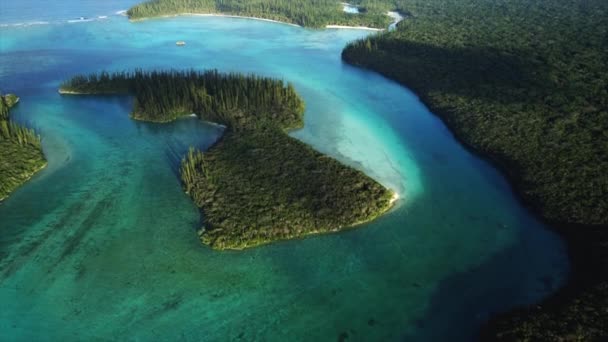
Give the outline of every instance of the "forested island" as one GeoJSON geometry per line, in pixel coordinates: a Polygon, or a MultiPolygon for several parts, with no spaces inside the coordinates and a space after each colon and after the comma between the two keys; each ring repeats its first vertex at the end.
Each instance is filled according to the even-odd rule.
{"type": "Polygon", "coordinates": [[[543,341],[574,340],[592,341],[608,338],[608,193],[608,2],[601,0],[576,1],[560,0],[533,1],[525,0],[500,1],[488,0],[397,0],[392,2],[396,9],[409,15],[395,31],[369,37],[351,44],[343,51],[343,60],[351,64],[374,70],[413,89],[432,110],[442,118],[464,144],[495,162],[509,177],[523,200],[563,235],[568,242],[574,270],[571,283],[555,296],[538,306],[494,319],[484,331],[484,339],[543,341]]]}
{"type": "Polygon", "coordinates": [[[216,249],[242,249],[279,240],[296,238],[318,233],[335,232],[373,219],[390,209],[396,198],[395,194],[364,174],[314,150],[286,133],[290,130],[303,126],[304,104],[292,86],[276,79],[232,73],[225,74],[214,71],[134,71],[136,72],[105,73],[74,77],[60,85],[61,94],[128,94],[136,97],[132,117],[139,120],[158,122],[169,122],[182,116],[194,113],[202,120],[218,123],[226,127],[223,137],[205,152],[193,149],[183,158],[180,171],[184,189],[204,213],[205,223],[199,233],[202,242],[216,249]]]}
{"type": "Polygon", "coordinates": [[[301,1],[281,0],[152,0],[135,6],[126,12],[131,20],[137,20],[154,17],[184,14],[225,14],[261,18],[285,22],[307,27],[321,28],[330,25],[364,26],[375,28],[386,28],[392,19],[386,15],[386,10],[392,6],[385,1],[352,1],[353,4],[359,5],[360,14],[344,13],[342,2],[335,0],[307,0],[301,1]]]}
{"type": "Polygon", "coordinates": [[[342,13],[340,1],[314,0],[152,0],[131,8],[127,14],[133,20],[185,13],[221,13],[273,19],[308,27],[322,27],[329,24],[358,25],[383,28],[387,25],[386,11],[396,11],[408,17],[394,31],[370,37],[351,44],[343,51],[343,61],[376,71],[414,90],[466,146],[490,159],[506,174],[525,203],[565,237],[572,257],[574,271],[570,285],[541,305],[494,318],[484,330],[482,338],[486,340],[598,340],[608,336],[608,236],[608,56],[606,36],[608,29],[608,3],[602,0],[573,1],[563,0],[528,1],[460,0],[350,0],[362,13],[355,15],[342,13]]]}
{"type": "Polygon", "coordinates": [[[46,166],[46,161],[42,151],[40,137],[36,134],[34,130],[27,128],[11,121],[9,115],[9,110],[19,102],[19,98],[12,94],[2,95],[0,94],[0,202],[8,197],[11,192],[31,178],[34,174],[46,166]]]}

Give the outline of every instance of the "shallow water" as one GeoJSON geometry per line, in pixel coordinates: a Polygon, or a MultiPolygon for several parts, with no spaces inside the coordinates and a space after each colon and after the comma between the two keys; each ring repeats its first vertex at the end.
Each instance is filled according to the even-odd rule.
{"type": "MultiPolygon", "coordinates": [[[[541,299],[563,283],[568,267],[563,243],[518,204],[506,182],[491,166],[467,152],[410,91],[377,75],[345,65],[340,60],[340,50],[349,41],[370,33],[356,30],[312,30],[252,20],[225,18],[177,18],[130,23],[123,17],[111,14],[107,19],[77,24],[64,23],[62,14],[54,13],[54,24],[0,27],[0,90],[20,94],[22,102],[12,112],[15,119],[39,129],[50,165],[0,206],[0,340],[89,340],[93,339],[242,341],[333,340],[346,336],[351,340],[470,340],[489,314],[541,299]],[[290,81],[306,100],[305,128],[292,134],[320,150],[362,170],[402,195],[397,208],[377,221],[348,232],[274,244],[239,252],[217,252],[199,244],[196,234],[201,215],[181,189],[174,165],[191,144],[205,149],[221,135],[221,129],[186,118],[165,126],[130,121],[131,98],[125,97],[60,97],[56,91],[60,81],[76,73],[137,68],[217,68],[223,71],[253,72],[290,81]],[[186,40],[187,47],[175,47],[176,40],[186,40]]],[[[5,23],[37,19],[14,14],[0,16],[5,23]]],[[[84,4],[65,18],[96,11],[84,4]]]]}

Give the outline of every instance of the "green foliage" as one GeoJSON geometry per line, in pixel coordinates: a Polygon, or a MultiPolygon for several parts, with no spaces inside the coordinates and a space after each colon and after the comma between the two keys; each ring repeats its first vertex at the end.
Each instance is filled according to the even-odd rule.
{"type": "Polygon", "coordinates": [[[4,96],[0,95],[0,200],[6,198],[11,192],[30,178],[35,173],[44,167],[46,164],[41,148],[40,137],[33,130],[17,124],[9,120],[9,111],[20,99],[14,95],[9,94],[4,96]]]}
{"type": "Polygon", "coordinates": [[[9,140],[17,144],[22,145],[30,145],[37,148],[41,148],[39,135],[37,135],[33,129],[30,129],[7,120],[0,120],[0,140],[9,140]]]}
{"type": "Polygon", "coordinates": [[[341,2],[334,0],[306,0],[302,1],[282,0],[152,0],[138,5],[128,10],[128,14],[131,19],[138,19],[168,15],[174,15],[186,13],[217,13],[257,17],[292,23],[308,27],[323,27],[329,24],[364,26],[383,28],[387,27],[390,20],[385,14],[384,8],[370,6],[370,10],[354,15],[343,12],[341,2]]]}
{"type": "Polygon", "coordinates": [[[481,335],[482,340],[495,341],[605,341],[608,336],[608,229],[586,227],[585,231],[569,229],[563,232],[570,243],[569,249],[572,255],[573,275],[568,285],[543,303],[495,317],[484,328],[481,335]]]}
{"type": "Polygon", "coordinates": [[[240,249],[278,240],[343,229],[375,218],[391,206],[391,192],[365,175],[315,151],[301,142],[288,136],[285,131],[303,126],[304,104],[291,85],[285,85],[282,81],[250,75],[232,74],[221,74],[216,71],[160,72],[138,72],[77,76],[64,83],[60,90],[65,93],[80,94],[133,94],[136,98],[133,118],[166,123],[184,114],[196,113],[201,119],[226,125],[226,134],[209,151],[204,153],[191,148],[181,164],[180,172],[184,189],[204,212],[206,226],[201,233],[202,241],[217,249],[240,249]]]}
{"type": "Polygon", "coordinates": [[[397,1],[396,7],[413,15],[401,23],[396,31],[375,36],[350,44],[342,54],[345,61],[378,71],[414,89],[455,132],[458,137],[469,145],[497,160],[512,177],[520,191],[546,218],[555,221],[590,225],[608,224],[608,77],[608,53],[605,33],[608,26],[608,2],[600,0],[585,1],[578,4],[564,0],[531,2],[527,0],[497,1],[483,0],[446,1],[438,0],[397,1]]]}
{"type": "Polygon", "coordinates": [[[4,140],[0,139],[0,200],[4,199],[13,191],[32,177],[35,173],[43,168],[46,164],[41,148],[37,148],[31,145],[22,145],[9,140],[4,140]]]}
{"type": "Polygon", "coordinates": [[[436,114],[440,116],[462,141],[495,161],[510,175],[519,191],[546,219],[568,227],[564,232],[574,252],[577,276],[567,292],[542,307],[525,310],[497,319],[484,339],[511,341],[598,341],[608,338],[608,236],[597,231],[608,232],[608,40],[608,2],[601,0],[572,1],[568,0],[512,0],[506,1],[484,0],[395,0],[395,7],[411,16],[398,25],[398,30],[354,42],[343,51],[343,59],[347,62],[377,71],[414,89],[436,114]]]}
{"type": "Polygon", "coordinates": [[[169,122],[180,116],[196,113],[204,120],[211,121],[235,128],[274,125],[287,129],[301,127],[304,104],[297,95],[292,85],[285,85],[282,80],[235,73],[223,74],[214,70],[201,72],[195,71],[158,71],[146,72],[138,70],[132,73],[124,72],[109,74],[104,72],[87,76],[76,76],[61,85],[60,91],[64,93],[91,94],[131,94],[135,96],[135,107],[131,117],[141,120],[157,122],[169,122]]]}
{"type": "Polygon", "coordinates": [[[608,290],[608,282],[602,282],[586,290],[578,297],[567,302],[557,310],[550,308],[549,310],[538,307],[530,312],[525,312],[519,315],[511,315],[498,324],[497,331],[493,335],[487,336],[487,340],[517,341],[604,341],[608,334],[608,290]]]}
{"type": "Polygon", "coordinates": [[[236,132],[228,130],[220,141],[205,153],[191,150],[182,163],[182,177],[185,188],[197,205],[203,209],[206,225],[201,234],[202,241],[216,249],[241,249],[283,239],[288,239],[326,232],[332,232],[371,220],[388,210],[391,204],[391,192],[359,171],[343,165],[335,160],[323,155],[296,139],[290,137],[281,130],[272,128],[236,132]]]}

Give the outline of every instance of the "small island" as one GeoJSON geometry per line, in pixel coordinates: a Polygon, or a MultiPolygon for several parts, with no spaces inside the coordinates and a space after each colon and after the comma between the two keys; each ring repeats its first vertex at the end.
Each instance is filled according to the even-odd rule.
{"type": "Polygon", "coordinates": [[[389,210],[398,196],[361,172],[320,153],[298,140],[289,136],[286,132],[303,126],[304,104],[291,85],[275,79],[234,73],[224,74],[214,71],[135,71],[109,74],[105,73],[75,77],[63,83],[59,91],[63,94],[129,94],[136,98],[131,118],[152,122],[167,122],[195,113],[200,119],[225,126],[224,135],[207,152],[191,149],[182,161],[181,176],[184,189],[203,212],[205,222],[199,233],[202,242],[216,249],[242,249],[281,240],[303,237],[308,235],[340,231],[374,219],[389,210]]]}
{"type": "Polygon", "coordinates": [[[47,164],[42,151],[40,138],[33,130],[12,122],[9,117],[9,110],[19,102],[19,98],[11,93],[4,96],[0,95],[0,201],[4,200],[13,191],[28,180],[36,173],[45,167],[47,164]]]}
{"type": "Polygon", "coordinates": [[[365,7],[357,1],[357,14],[350,12],[344,11],[344,4],[338,0],[295,1],[291,0],[273,0],[271,4],[263,1],[209,0],[151,0],[135,5],[126,12],[130,20],[142,20],[157,17],[198,14],[209,15],[221,15],[238,16],[276,21],[307,27],[318,28],[324,28],[328,26],[336,28],[366,28],[385,29],[391,24],[392,20],[386,13],[394,8],[394,4],[388,1],[366,3],[365,7]]]}

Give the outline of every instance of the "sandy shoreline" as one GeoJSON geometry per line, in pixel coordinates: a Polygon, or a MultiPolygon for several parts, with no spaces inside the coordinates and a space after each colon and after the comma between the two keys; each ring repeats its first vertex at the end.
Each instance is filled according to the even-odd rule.
{"type": "Polygon", "coordinates": [[[84,94],[79,92],[74,91],[59,89],[58,88],[58,93],[63,95],[66,94],[79,95],[84,94]]]}
{"type": "Polygon", "coordinates": [[[400,198],[399,194],[397,192],[393,192],[393,195],[389,203],[390,207],[393,207],[394,205],[400,198]]]}
{"type": "Polygon", "coordinates": [[[296,27],[303,27],[296,24],[275,20],[255,17],[243,16],[227,14],[217,13],[179,13],[181,14],[166,15],[155,17],[136,19],[129,19],[130,21],[135,22],[147,20],[157,18],[167,18],[183,16],[209,17],[223,17],[232,18],[247,19],[263,21],[276,23],[288,25],[296,27]]]}
{"type": "MultiPolygon", "coordinates": [[[[128,19],[132,22],[136,22],[158,18],[169,18],[183,16],[206,17],[224,17],[229,18],[248,19],[276,23],[298,27],[302,28],[303,26],[287,22],[276,20],[256,17],[235,15],[218,13],[182,13],[170,15],[166,15],[155,17],[132,19],[128,19]]],[[[384,31],[385,29],[376,28],[361,26],[333,25],[326,25],[325,28],[328,29],[354,29],[374,31],[384,31]]]]}
{"type": "Polygon", "coordinates": [[[362,30],[379,31],[384,31],[384,29],[374,28],[362,26],[356,26],[336,25],[326,25],[325,28],[330,29],[358,29],[362,30]]]}

